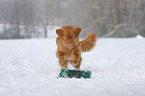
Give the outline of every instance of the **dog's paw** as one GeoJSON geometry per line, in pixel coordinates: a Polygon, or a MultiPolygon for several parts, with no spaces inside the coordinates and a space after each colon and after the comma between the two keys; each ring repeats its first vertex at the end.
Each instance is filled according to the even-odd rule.
{"type": "Polygon", "coordinates": [[[67,69],[67,66],[65,65],[61,65],[62,70],[63,69],[67,69]]]}
{"type": "Polygon", "coordinates": [[[75,68],[75,70],[80,70],[80,68],[75,68]]]}
{"type": "Polygon", "coordinates": [[[77,61],[73,61],[72,64],[74,66],[78,66],[79,62],[77,61]]]}

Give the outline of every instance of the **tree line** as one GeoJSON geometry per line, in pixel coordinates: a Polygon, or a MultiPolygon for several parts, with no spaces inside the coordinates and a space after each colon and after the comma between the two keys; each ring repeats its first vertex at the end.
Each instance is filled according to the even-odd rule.
{"type": "Polygon", "coordinates": [[[139,34],[140,35],[145,36],[145,0],[1,0],[0,3],[0,39],[6,39],[27,38],[46,38],[49,33],[47,28],[49,25],[54,26],[62,26],[71,25],[78,26],[82,27],[81,37],[83,38],[87,33],[88,32],[96,32],[99,38],[100,37],[121,37],[119,38],[126,37],[134,37],[139,34]]]}

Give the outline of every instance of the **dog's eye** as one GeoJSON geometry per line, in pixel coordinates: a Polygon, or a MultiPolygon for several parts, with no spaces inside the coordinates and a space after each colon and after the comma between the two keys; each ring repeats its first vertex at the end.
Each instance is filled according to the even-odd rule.
{"type": "Polygon", "coordinates": [[[76,36],[79,34],[75,33],[75,37],[76,36]]]}

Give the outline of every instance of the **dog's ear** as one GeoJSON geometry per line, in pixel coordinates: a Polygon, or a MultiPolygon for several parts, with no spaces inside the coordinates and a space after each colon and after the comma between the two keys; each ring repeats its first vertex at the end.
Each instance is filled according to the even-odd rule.
{"type": "Polygon", "coordinates": [[[81,27],[77,27],[76,26],[75,31],[76,36],[78,36],[79,35],[81,31],[81,27]]]}
{"type": "Polygon", "coordinates": [[[56,33],[60,36],[63,36],[63,32],[62,29],[56,29],[56,33]]]}

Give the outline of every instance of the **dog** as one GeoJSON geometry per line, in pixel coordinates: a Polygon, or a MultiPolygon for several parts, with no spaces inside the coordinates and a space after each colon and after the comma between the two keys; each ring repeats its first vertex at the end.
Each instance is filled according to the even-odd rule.
{"type": "Polygon", "coordinates": [[[64,26],[59,29],[56,29],[56,34],[59,36],[56,38],[57,50],[56,55],[59,60],[59,65],[60,63],[61,68],[66,69],[69,61],[71,65],[73,65],[74,68],[80,70],[81,60],[82,62],[81,52],[87,52],[94,48],[96,44],[96,34],[94,33],[87,34],[89,35],[84,39],[85,40],[79,41],[79,35],[81,31],[81,27],[69,26],[64,26]]]}

